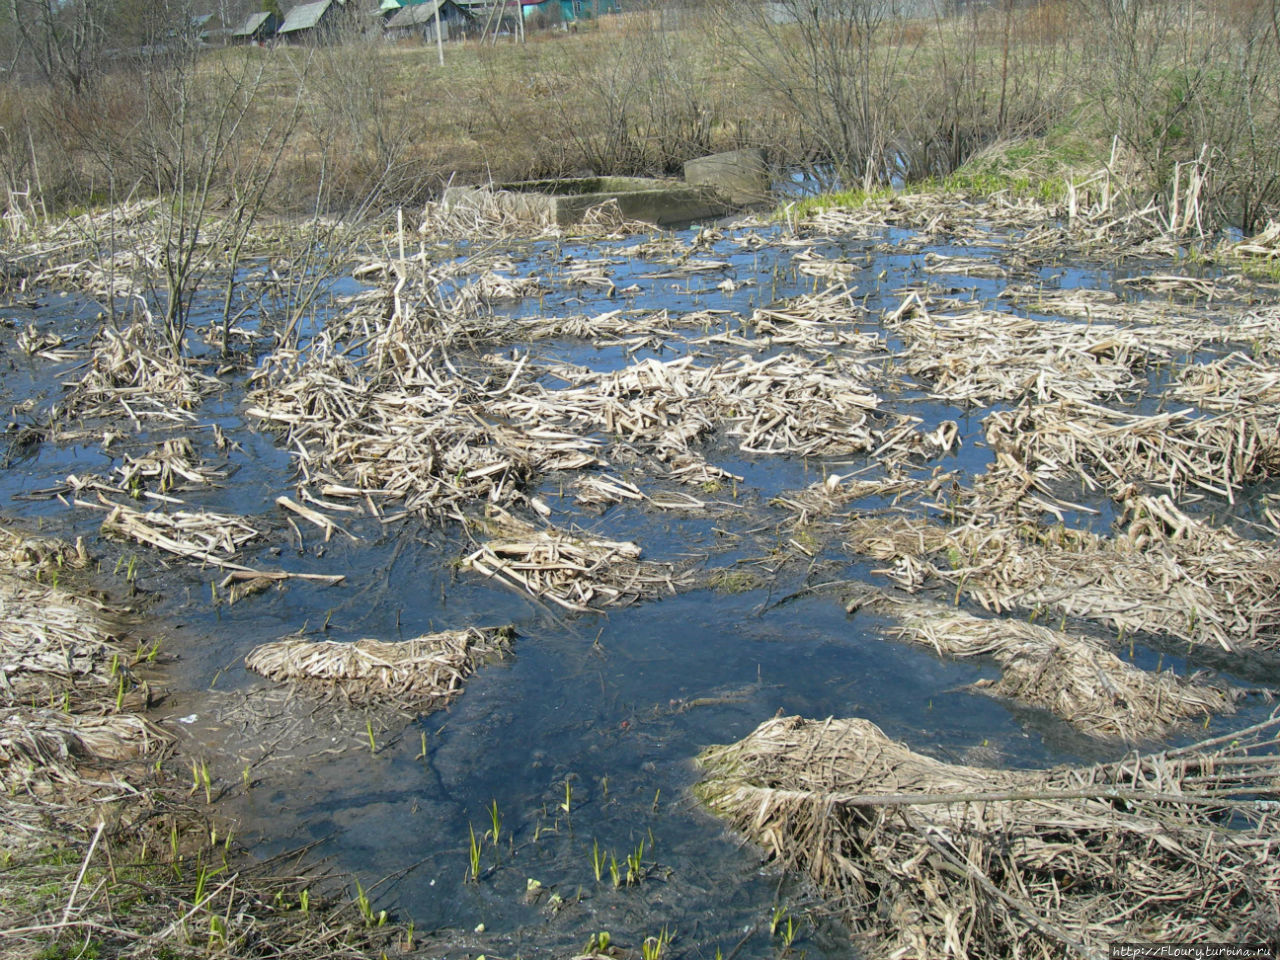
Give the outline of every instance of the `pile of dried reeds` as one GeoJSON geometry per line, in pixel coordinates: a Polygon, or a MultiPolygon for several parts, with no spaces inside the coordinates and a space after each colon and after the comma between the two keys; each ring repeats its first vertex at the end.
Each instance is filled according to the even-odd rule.
{"type": "Polygon", "coordinates": [[[120,612],[67,592],[8,574],[0,574],[0,694],[9,702],[29,702],[34,698],[47,702],[49,697],[86,681],[111,686],[122,667],[120,612]]]}
{"type": "MultiPolygon", "coordinates": [[[[688,357],[665,363],[650,359],[611,372],[530,364],[528,356],[482,358],[481,364],[460,369],[437,338],[438,328],[411,313],[386,319],[350,317],[320,337],[304,359],[281,357],[261,378],[262,387],[251,395],[250,414],[284,429],[306,480],[333,496],[374,494],[404,501],[406,509],[437,517],[463,517],[463,507],[481,501],[501,505],[521,502],[534,475],[551,470],[574,470],[600,465],[598,430],[667,460],[692,455],[691,445],[723,426],[745,452],[814,455],[866,452],[887,460],[934,456],[950,448],[954,435],[922,437],[913,418],[880,413],[880,401],[867,385],[879,375],[857,357],[811,357],[785,353],[756,360],[748,355],[703,366],[688,357]],[[564,389],[547,386],[554,377],[569,383],[564,389]],[[351,355],[352,340],[364,349],[357,357],[351,355]]],[[[847,309],[847,299],[837,300],[806,306],[806,310],[847,309]]],[[[796,317],[774,309],[770,324],[799,323],[796,317]]],[[[666,327],[665,319],[654,318],[655,330],[666,327]]]]}
{"type": "MultiPolygon", "coordinates": [[[[210,566],[229,572],[220,585],[224,588],[247,581],[259,587],[266,583],[294,579],[330,584],[341,582],[345,574],[316,574],[251,568],[233,560],[242,546],[260,537],[261,533],[241,517],[205,511],[198,512],[157,509],[145,512],[113,501],[99,493],[99,504],[76,498],[76,506],[108,511],[101,527],[104,536],[133,541],[159,550],[201,567],[210,566]]],[[[283,497],[276,502],[285,501],[293,510],[322,526],[328,534],[339,527],[317,512],[300,506],[283,497]]],[[[233,599],[252,591],[253,587],[239,586],[233,599]]],[[[182,503],[171,498],[164,498],[169,502],[182,503]]]]}
{"type": "Polygon", "coordinates": [[[196,562],[221,565],[238,553],[240,547],[260,536],[260,532],[240,517],[202,511],[197,513],[186,511],[166,512],[160,509],[143,512],[122,504],[104,500],[103,504],[110,510],[102,525],[103,534],[141,543],[196,562]]]}
{"type": "Polygon", "coordinates": [[[463,566],[505,584],[529,596],[549,601],[564,609],[581,613],[594,607],[621,606],[671,593],[692,583],[688,572],[671,564],[640,560],[641,550],[636,544],[575,535],[549,526],[540,528],[494,508],[482,524],[490,538],[463,560],[463,566]]]}
{"type": "Polygon", "coordinates": [[[254,393],[250,413],[264,421],[284,426],[306,480],[331,496],[361,496],[371,493],[387,498],[404,500],[406,509],[430,516],[461,516],[461,506],[476,501],[503,503],[518,499],[537,468],[552,469],[567,455],[594,463],[592,441],[558,432],[550,435],[536,431],[500,430],[484,420],[484,404],[467,383],[434,366],[427,357],[422,365],[369,382],[348,364],[318,365],[303,371],[295,378],[254,393]]]}
{"type": "Polygon", "coordinates": [[[1183,514],[1168,498],[1134,497],[1127,500],[1122,533],[1110,539],[1060,526],[1048,527],[997,520],[971,522],[948,530],[923,518],[902,515],[854,517],[845,528],[851,548],[893,565],[882,572],[910,591],[933,579],[997,612],[1017,608],[1097,621],[1127,633],[1145,631],[1232,651],[1274,651],[1280,648],[1280,551],[1274,544],[1246,539],[1183,514]]]}
{"type": "Polygon", "coordinates": [[[999,770],[946,764],[914,752],[863,719],[812,721],[789,716],[768,721],[739,743],[709,749],[699,759],[707,774],[698,791],[711,810],[734,824],[785,866],[806,872],[855,932],[861,948],[872,958],[1103,958],[1114,942],[1268,942],[1280,903],[1280,832],[1271,810],[1280,799],[1279,719],[1182,749],[1090,767],[1043,770],[999,770]]]}
{"type": "Polygon", "coordinates": [[[894,505],[904,496],[936,495],[943,487],[954,483],[958,477],[955,472],[937,473],[929,477],[910,476],[899,465],[890,463],[883,476],[872,479],[862,479],[856,476],[842,476],[834,473],[800,491],[786,493],[775,498],[773,503],[792,510],[795,524],[802,525],[815,518],[828,517],[857,501],[874,497],[891,498],[894,505]]]}
{"type": "Polygon", "coordinates": [[[448,204],[432,202],[426,204],[419,232],[425,235],[495,240],[552,238],[574,234],[615,238],[631,234],[652,232],[655,228],[651,223],[630,220],[623,216],[615,200],[610,199],[587,210],[577,224],[561,227],[553,222],[548,209],[519,202],[521,194],[490,188],[473,190],[463,202],[448,204]]]}
{"type": "Polygon", "coordinates": [[[570,388],[554,391],[532,384],[493,405],[508,419],[531,423],[558,420],[571,427],[597,426],[629,443],[644,443],[663,459],[689,452],[691,444],[723,424],[743,452],[768,454],[833,455],[870,451],[886,459],[936,455],[935,445],[919,434],[914,418],[880,414],[880,399],[865,384],[874,377],[857,358],[831,357],[820,360],[797,354],[779,354],[757,360],[746,355],[708,365],[698,365],[690,355],[666,362],[649,358],[618,371],[563,370],[558,374],[570,382],[570,388]]]}
{"type": "Polygon", "coordinates": [[[67,396],[62,410],[68,418],[126,418],[138,424],[146,418],[181,422],[193,419],[192,409],[206,396],[223,388],[223,384],[215,378],[199,372],[188,359],[176,356],[171,346],[162,340],[157,325],[139,321],[120,331],[105,326],[97,336],[89,369],[67,396]]]}
{"type": "Polygon", "coordinates": [[[1036,312],[1079,318],[1089,322],[1130,323],[1141,323],[1152,326],[1171,325],[1178,327],[1206,319],[1206,312],[1160,300],[1126,301],[1113,291],[1079,287],[1068,289],[1057,289],[1034,285],[1014,285],[1001,293],[1002,298],[1036,312]]]}
{"type": "Polygon", "coordinates": [[[82,538],[78,538],[74,546],[56,538],[27,535],[0,524],[0,567],[6,568],[63,567],[81,568],[89,563],[89,556],[82,538]]]}
{"type": "Polygon", "coordinates": [[[1209,363],[1192,365],[1183,370],[1170,394],[1177,400],[1194,403],[1205,409],[1245,414],[1264,415],[1269,411],[1273,417],[1280,414],[1280,365],[1262,362],[1239,353],[1233,353],[1228,356],[1209,363]]]}
{"type": "Polygon", "coordinates": [[[134,712],[100,716],[64,713],[59,710],[23,708],[0,709],[0,782],[10,789],[45,790],[50,780],[79,785],[89,774],[87,767],[101,765],[105,762],[135,760],[168,746],[172,739],[148,720],[134,712]]]}
{"type": "MultiPolygon", "coordinates": [[[[834,346],[846,347],[864,356],[883,355],[887,353],[885,342],[876,332],[860,330],[858,325],[865,317],[865,310],[854,300],[854,291],[845,286],[834,286],[816,293],[798,296],[776,304],[754,310],[744,324],[755,340],[741,341],[747,347],[776,346],[815,351],[827,350],[834,346]]],[[[708,337],[706,342],[736,342],[728,337],[708,337]]]]}
{"type": "Polygon", "coordinates": [[[1144,385],[1133,375],[1154,359],[1169,356],[1147,337],[1107,324],[1048,323],[1004,313],[979,310],[942,314],[928,312],[925,301],[914,293],[886,319],[886,324],[909,344],[903,356],[905,371],[929,384],[932,395],[949,402],[980,404],[1030,397],[1042,401],[1061,397],[1082,400],[1118,396],[1144,385]]]}
{"type": "Polygon", "coordinates": [[[507,656],[515,632],[509,627],[492,628],[472,628],[428,634],[407,641],[387,642],[365,638],[352,643],[286,638],[256,647],[246,658],[246,667],[273,680],[299,682],[311,689],[337,694],[356,704],[392,703],[428,713],[443,707],[462,692],[464,682],[480,664],[507,656]]]}
{"type": "Polygon", "coordinates": [[[226,474],[220,467],[200,461],[194,445],[186,436],[163,441],[150,453],[139,456],[123,454],[121,464],[112,471],[119,475],[122,488],[131,491],[140,491],[149,480],[162,494],[185,484],[212,485],[225,478],[226,474]]]}
{"type": "Polygon", "coordinates": [[[991,694],[1051,712],[1090,736],[1136,741],[1165,737],[1178,723],[1234,711],[1234,703],[1246,692],[1237,688],[1209,684],[1168,671],[1151,673],[1122,660],[1096,639],[1013,619],[976,617],[946,606],[913,602],[894,605],[891,611],[901,622],[889,635],[929,647],[940,655],[959,658],[990,657],[1000,665],[1001,675],[997,681],[979,681],[976,686],[991,694]]]}
{"type": "Polygon", "coordinates": [[[1254,236],[1229,245],[1229,252],[1236,256],[1244,257],[1259,258],[1270,260],[1280,257],[1280,222],[1269,220],[1263,229],[1254,236]]]}
{"type": "Polygon", "coordinates": [[[990,413],[983,422],[987,442],[998,453],[1006,452],[1032,473],[1043,467],[1057,477],[1077,476],[1095,490],[1098,486],[1118,496],[1132,483],[1148,483],[1178,494],[1190,486],[1233,500],[1240,487],[1280,475],[1280,415],[1265,409],[1202,418],[1187,410],[1145,415],[1117,411],[1081,400],[1064,398],[1048,405],[1025,402],[1015,409],[990,413]]]}

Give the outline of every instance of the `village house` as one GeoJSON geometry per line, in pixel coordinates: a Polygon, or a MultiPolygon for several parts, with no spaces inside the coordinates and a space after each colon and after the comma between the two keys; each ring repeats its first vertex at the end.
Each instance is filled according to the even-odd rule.
{"type": "Polygon", "coordinates": [[[230,42],[235,43],[266,43],[274,39],[281,23],[280,19],[274,13],[267,11],[260,11],[251,14],[230,33],[230,42]]]}
{"type": "Polygon", "coordinates": [[[315,1],[291,7],[278,31],[278,38],[289,43],[324,43],[334,38],[349,22],[348,5],[342,0],[313,0],[315,1]]]}
{"type": "Polygon", "coordinates": [[[401,4],[394,0],[384,0],[380,10],[387,18],[384,25],[384,34],[387,39],[397,40],[415,37],[431,41],[436,40],[436,26],[439,21],[442,30],[441,39],[448,40],[460,37],[471,28],[476,20],[472,14],[453,0],[414,0],[401,4]]]}

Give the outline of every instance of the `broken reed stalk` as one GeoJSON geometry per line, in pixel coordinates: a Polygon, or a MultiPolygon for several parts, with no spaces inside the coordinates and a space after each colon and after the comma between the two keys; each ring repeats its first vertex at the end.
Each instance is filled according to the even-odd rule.
{"type": "Polygon", "coordinates": [[[1264,942],[1280,897],[1280,832],[1267,812],[1276,801],[1278,719],[1183,749],[1090,767],[1043,770],[998,770],[946,764],[912,751],[863,719],[811,721],[789,716],[766,722],[738,744],[710,748],[698,759],[706,774],[697,792],[710,809],[744,832],[783,865],[806,873],[854,931],[869,958],[908,956],[920,958],[1106,957],[1109,942],[1264,942]]]}
{"type": "Polygon", "coordinates": [[[73,502],[78,506],[109,511],[101,526],[104,536],[133,541],[182,558],[201,567],[209,566],[228,571],[222,587],[244,580],[280,580],[297,579],[332,585],[342,581],[346,575],[314,574],[255,569],[232,561],[230,557],[237,555],[240,547],[261,535],[240,517],[202,511],[198,513],[179,511],[168,513],[157,510],[143,512],[110,500],[99,494],[99,504],[77,499],[73,502]]]}

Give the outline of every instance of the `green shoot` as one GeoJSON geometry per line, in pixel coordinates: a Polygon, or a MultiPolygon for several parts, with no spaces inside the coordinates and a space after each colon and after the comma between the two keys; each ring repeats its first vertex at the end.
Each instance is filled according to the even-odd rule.
{"type": "MultiPolygon", "coordinates": [[[[377,920],[368,897],[362,886],[358,880],[355,880],[357,893],[355,902],[359,912],[364,921],[366,926],[373,926],[378,925],[377,920]]],[[[385,910],[383,914],[385,917],[385,910]]]]}
{"type": "Polygon", "coordinates": [[[198,876],[197,876],[194,894],[194,903],[197,908],[201,906],[205,900],[205,890],[209,874],[206,866],[201,864],[198,876]]]}
{"type": "Polygon", "coordinates": [[[470,841],[469,846],[470,877],[471,882],[478,882],[480,871],[480,858],[482,847],[481,842],[477,840],[473,826],[469,824],[470,841]]]}
{"type": "Polygon", "coordinates": [[[491,822],[491,829],[490,834],[492,838],[495,848],[499,845],[502,820],[496,799],[492,799],[489,811],[491,822]]]}
{"type": "Polygon", "coordinates": [[[600,883],[602,879],[603,869],[606,862],[606,855],[602,853],[599,848],[598,841],[593,839],[593,844],[591,853],[594,875],[597,883],[600,883]]]}
{"type": "Polygon", "coordinates": [[[377,747],[372,726],[371,719],[366,719],[366,729],[368,740],[370,747],[371,754],[377,754],[377,747]]]}
{"type": "Polygon", "coordinates": [[[606,931],[601,931],[592,935],[585,948],[586,955],[595,955],[607,953],[611,944],[611,935],[606,931]]]}
{"type": "Polygon", "coordinates": [[[644,850],[644,842],[642,839],[637,848],[627,856],[627,876],[626,881],[628,885],[638,884],[642,878],[643,874],[643,867],[642,863],[644,850]]]}
{"type": "Polygon", "coordinates": [[[779,905],[775,905],[770,923],[770,937],[776,936],[780,923],[785,914],[783,906],[779,905]]]}
{"type": "Polygon", "coordinates": [[[670,943],[672,938],[665,924],[660,934],[656,937],[651,936],[646,938],[642,945],[641,953],[643,960],[658,960],[665,955],[666,948],[670,943]]]}
{"type": "Polygon", "coordinates": [[[225,922],[222,917],[215,914],[210,917],[210,928],[209,933],[208,948],[210,952],[224,948],[227,942],[226,934],[227,930],[225,922]]]}
{"type": "Polygon", "coordinates": [[[784,949],[789,949],[793,943],[799,927],[792,915],[788,914],[785,926],[782,933],[782,937],[784,949]]]}

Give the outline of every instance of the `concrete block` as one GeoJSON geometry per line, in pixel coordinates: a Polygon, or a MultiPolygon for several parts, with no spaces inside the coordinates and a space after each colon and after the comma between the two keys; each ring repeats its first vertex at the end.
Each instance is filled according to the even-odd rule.
{"type": "Polygon", "coordinates": [[[693,159],[684,164],[684,180],[691,185],[715,188],[728,202],[737,205],[757,204],[770,199],[770,184],[764,151],[757,148],[747,148],[693,159]]]}

